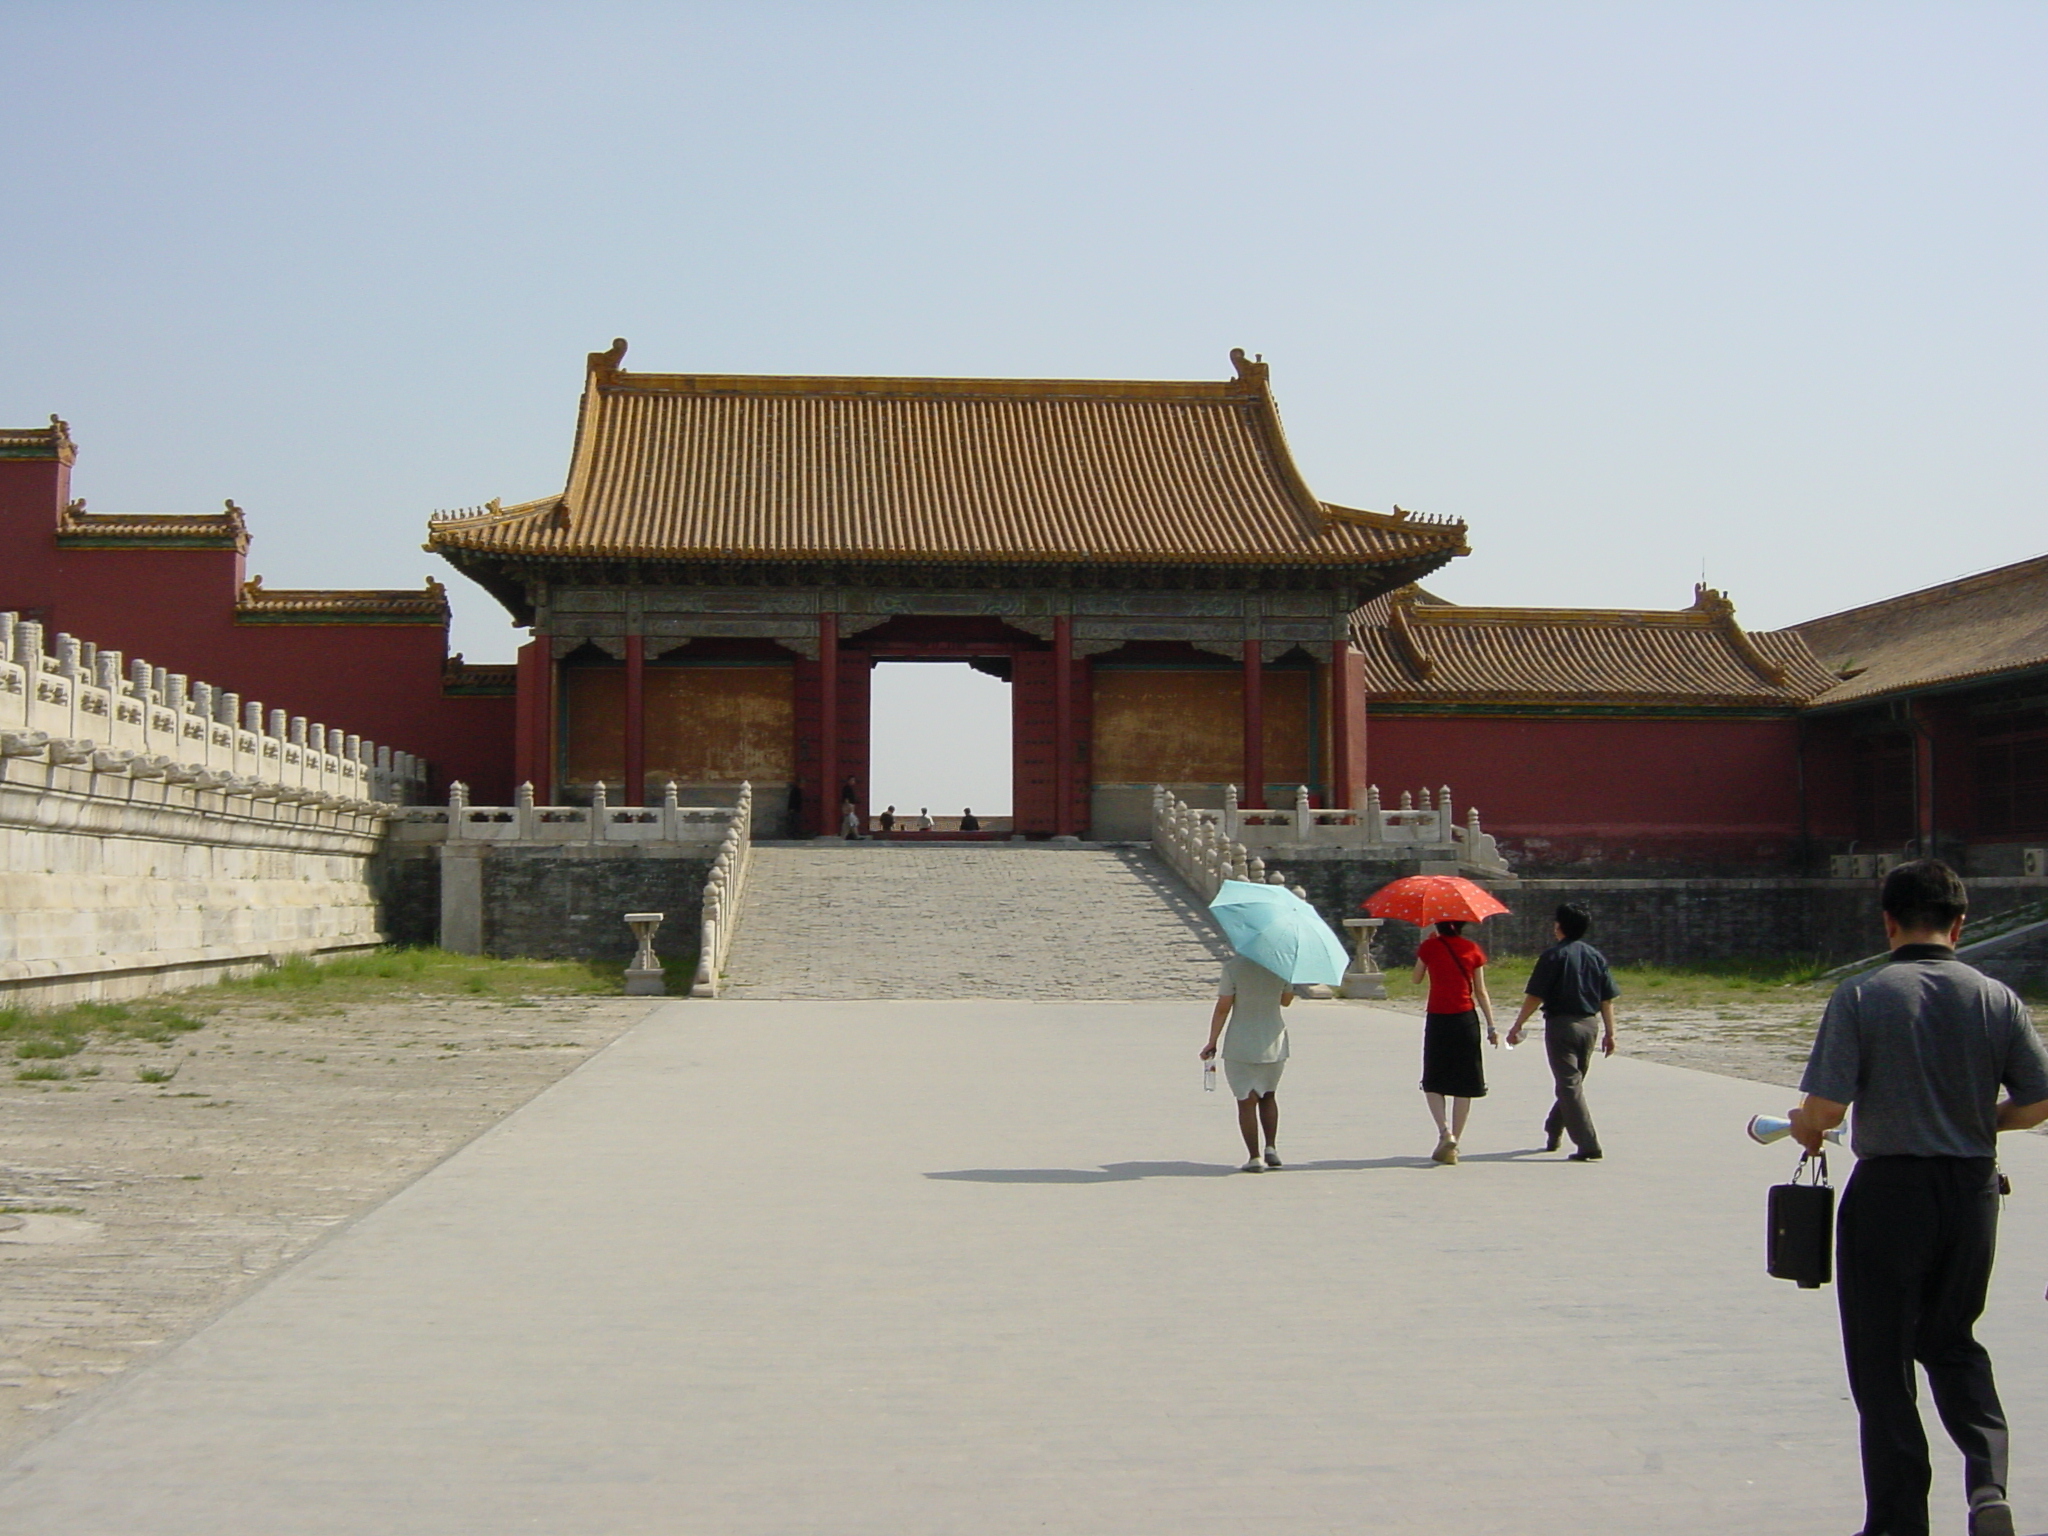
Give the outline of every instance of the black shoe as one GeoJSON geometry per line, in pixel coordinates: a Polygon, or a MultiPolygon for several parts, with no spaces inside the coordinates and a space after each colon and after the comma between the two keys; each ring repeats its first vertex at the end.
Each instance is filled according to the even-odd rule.
{"type": "Polygon", "coordinates": [[[1566,1161],[1581,1162],[1596,1162],[1602,1160],[1602,1154],[1598,1149],[1592,1150],[1579,1149],[1568,1155],[1566,1161]]]}
{"type": "Polygon", "coordinates": [[[2010,1505],[2003,1502],[1979,1505],[1970,1512],[1968,1527],[1969,1536],[2015,1536],[2015,1521],[2010,1505]]]}
{"type": "Polygon", "coordinates": [[[1549,1152],[1556,1152],[1561,1147],[1562,1131],[1546,1129],[1544,1151],[1549,1152]]]}

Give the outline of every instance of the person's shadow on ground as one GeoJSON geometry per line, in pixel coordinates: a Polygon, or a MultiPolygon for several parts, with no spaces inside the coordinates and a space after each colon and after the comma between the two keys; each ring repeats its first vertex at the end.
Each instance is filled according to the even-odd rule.
{"type": "MultiPolygon", "coordinates": [[[[1213,1178],[1234,1176],[1240,1172],[1237,1164],[1213,1164],[1184,1161],[1156,1162],[1135,1161],[1106,1164],[1094,1169],[970,1169],[926,1172],[928,1179],[999,1184],[1090,1184],[1166,1177],[1213,1178]]],[[[1427,1156],[1291,1162],[1275,1173],[1363,1171],[1386,1169],[1430,1170],[1440,1166],[1427,1156]]],[[[1533,1149],[1461,1155],[1461,1163],[1516,1161],[1543,1149],[1533,1149]]]]}

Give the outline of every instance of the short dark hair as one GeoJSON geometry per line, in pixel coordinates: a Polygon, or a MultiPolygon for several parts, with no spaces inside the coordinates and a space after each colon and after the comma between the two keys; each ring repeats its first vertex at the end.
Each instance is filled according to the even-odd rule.
{"type": "Polygon", "coordinates": [[[1434,926],[1438,935],[1446,937],[1457,936],[1461,934],[1467,925],[1464,920],[1442,920],[1436,922],[1434,926]]]}
{"type": "Polygon", "coordinates": [[[1881,907],[1903,930],[1921,932],[1946,929],[1967,912],[1968,900],[1966,885],[1953,869],[1937,860],[1921,859],[1902,864],[1888,872],[1882,889],[1881,907]]]}
{"type": "Polygon", "coordinates": [[[1585,907],[1577,904],[1562,904],[1556,909],[1554,920],[1567,942],[1582,939],[1591,926],[1591,916],[1585,907]]]}

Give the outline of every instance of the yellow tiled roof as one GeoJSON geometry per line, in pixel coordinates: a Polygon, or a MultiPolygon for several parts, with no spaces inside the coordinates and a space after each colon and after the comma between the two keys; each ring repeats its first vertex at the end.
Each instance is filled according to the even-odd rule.
{"type": "Polygon", "coordinates": [[[1420,561],[1416,575],[1466,551],[1463,523],[1356,511],[1324,504],[1309,492],[1287,451],[1262,365],[1235,355],[1239,377],[1225,382],[834,378],[635,374],[617,370],[621,348],[593,356],[567,489],[562,495],[435,521],[430,549],[567,558],[956,561],[1104,561],[1367,566],[1420,561]]]}
{"type": "Polygon", "coordinates": [[[1828,706],[2048,666],[2048,555],[1793,626],[1829,672],[1831,686],[1813,702],[1828,706]]]}
{"type": "Polygon", "coordinates": [[[1464,607],[1418,600],[1406,590],[1362,608],[1353,623],[1354,642],[1365,652],[1368,693],[1374,701],[1572,705],[1800,705],[1831,682],[1796,633],[1747,633],[1735,621],[1733,608],[1721,593],[1699,587],[1693,607],[1674,611],[1464,607]]]}
{"type": "Polygon", "coordinates": [[[247,551],[248,535],[243,513],[232,501],[226,502],[221,513],[194,515],[102,514],[87,512],[84,500],[77,500],[62,509],[55,534],[61,545],[76,547],[97,544],[115,547],[228,548],[247,551]]]}
{"type": "Polygon", "coordinates": [[[239,622],[272,623],[444,623],[451,617],[444,586],[430,577],[422,590],[316,589],[265,589],[259,576],[245,583],[236,602],[236,617],[239,622]]]}
{"type": "Polygon", "coordinates": [[[56,460],[70,465],[75,459],[75,449],[69,435],[68,424],[53,414],[48,427],[12,429],[0,429],[0,459],[33,459],[56,460]]]}

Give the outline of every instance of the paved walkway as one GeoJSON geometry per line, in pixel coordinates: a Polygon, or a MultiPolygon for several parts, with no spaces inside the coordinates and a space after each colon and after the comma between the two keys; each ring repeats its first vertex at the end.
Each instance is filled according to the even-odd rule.
{"type": "MultiPolygon", "coordinates": [[[[1596,1066],[1591,1089],[1611,1161],[1582,1167],[1528,1151],[1547,1096],[1539,1051],[1498,1056],[1460,1168],[1429,1166],[1412,1018],[1342,1002],[1297,1004],[1280,1174],[1239,1175],[1229,1104],[1198,1089],[1201,1004],[672,1002],[596,1059],[33,1447],[0,1478],[0,1531],[88,1536],[655,1536],[1157,1536],[1573,1532],[1608,1536],[1848,1533],[1858,1520],[1854,1431],[1837,1356],[1831,1291],[1802,1292],[1761,1275],[1762,1192],[1793,1160],[1741,1137],[1747,1114],[1783,1108],[1783,1092],[1625,1058],[1596,1066]]],[[[2022,1531],[2048,1530],[2048,1138],[2020,1137],[2006,1151],[2017,1191],[1987,1328],[2013,1415],[2022,1531]]],[[[1957,1464],[1942,1455],[1938,1532],[1961,1532],[1957,1464]]]]}
{"type": "Polygon", "coordinates": [[[1222,950],[1206,915],[1176,878],[1147,852],[1017,844],[924,845],[838,842],[756,847],[739,931],[727,961],[727,997],[740,998],[876,999],[881,998],[1146,999],[1212,995],[1222,950]]]}

